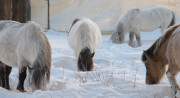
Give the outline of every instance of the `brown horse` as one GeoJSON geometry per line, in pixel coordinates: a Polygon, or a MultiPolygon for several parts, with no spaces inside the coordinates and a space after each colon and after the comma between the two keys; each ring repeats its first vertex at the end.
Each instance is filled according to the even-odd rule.
{"type": "Polygon", "coordinates": [[[179,87],[176,81],[176,78],[175,78],[180,69],[180,54],[179,49],[180,51],[180,45],[179,41],[180,37],[180,24],[172,26],[171,27],[167,29],[161,37],[157,40],[156,41],[150,48],[144,51],[142,56],[142,60],[146,67],[147,72],[146,73],[146,84],[156,84],[160,82],[166,71],[166,74],[174,91],[176,92],[179,87]],[[166,65],[169,64],[169,67],[167,73],[166,70],[166,65]]]}

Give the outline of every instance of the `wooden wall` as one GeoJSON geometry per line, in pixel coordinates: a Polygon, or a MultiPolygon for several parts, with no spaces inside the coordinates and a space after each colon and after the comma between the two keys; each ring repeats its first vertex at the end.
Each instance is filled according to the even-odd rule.
{"type": "Polygon", "coordinates": [[[31,19],[31,11],[30,0],[0,0],[0,19],[3,20],[11,20],[18,21],[22,23],[27,22],[25,21],[30,21],[31,19]]]}

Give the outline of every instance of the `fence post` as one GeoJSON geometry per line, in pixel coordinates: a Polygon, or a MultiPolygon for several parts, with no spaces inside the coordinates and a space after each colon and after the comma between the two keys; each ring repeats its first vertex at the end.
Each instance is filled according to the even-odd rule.
{"type": "Polygon", "coordinates": [[[50,2],[49,0],[48,1],[48,28],[47,28],[49,31],[50,27],[50,4],[49,6],[50,2]]]}

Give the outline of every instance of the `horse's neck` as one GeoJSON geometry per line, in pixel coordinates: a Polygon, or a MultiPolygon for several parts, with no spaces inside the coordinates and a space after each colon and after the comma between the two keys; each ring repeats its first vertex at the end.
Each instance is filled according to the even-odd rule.
{"type": "Polygon", "coordinates": [[[162,60],[168,63],[167,60],[166,52],[170,38],[173,33],[176,29],[177,28],[180,26],[180,24],[176,25],[175,25],[167,29],[164,35],[161,37],[160,42],[161,46],[160,44],[159,48],[156,53],[157,53],[156,56],[158,58],[161,60],[162,60]]]}
{"type": "Polygon", "coordinates": [[[164,43],[160,46],[159,50],[157,50],[157,52],[154,57],[157,61],[161,61],[159,62],[163,63],[163,65],[167,65],[168,64],[168,60],[166,54],[167,47],[169,42],[169,39],[170,38],[166,39],[164,43]]]}

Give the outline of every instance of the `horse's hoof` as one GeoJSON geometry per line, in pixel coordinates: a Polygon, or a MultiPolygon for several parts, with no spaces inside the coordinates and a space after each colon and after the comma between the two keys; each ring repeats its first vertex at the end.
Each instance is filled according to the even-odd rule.
{"type": "Polygon", "coordinates": [[[10,87],[6,87],[7,90],[10,90],[10,87]]]}
{"type": "Polygon", "coordinates": [[[26,92],[26,90],[22,89],[18,91],[22,92],[26,92]]]}
{"type": "Polygon", "coordinates": [[[127,44],[132,47],[133,47],[133,44],[129,44],[131,43],[127,44]]]}
{"type": "Polygon", "coordinates": [[[23,89],[25,88],[17,88],[17,90],[19,90],[21,92],[27,92],[23,89]]]}
{"type": "Polygon", "coordinates": [[[138,44],[138,47],[142,46],[140,45],[142,44],[138,44]]]}

